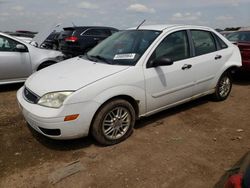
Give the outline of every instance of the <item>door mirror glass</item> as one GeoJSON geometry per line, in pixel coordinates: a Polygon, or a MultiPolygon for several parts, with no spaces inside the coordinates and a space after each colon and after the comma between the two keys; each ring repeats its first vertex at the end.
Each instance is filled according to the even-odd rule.
{"type": "Polygon", "coordinates": [[[152,67],[164,66],[168,66],[173,64],[173,60],[170,59],[170,58],[163,56],[162,57],[155,59],[152,63],[152,67]]]}

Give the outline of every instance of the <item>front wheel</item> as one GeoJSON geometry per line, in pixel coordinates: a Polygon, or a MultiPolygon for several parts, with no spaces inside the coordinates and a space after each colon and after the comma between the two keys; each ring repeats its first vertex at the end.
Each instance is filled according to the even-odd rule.
{"type": "Polygon", "coordinates": [[[232,79],[229,73],[227,72],[225,72],[225,74],[224,72],[218,81],[217,85],[215,89],[215,93],[212,95],[215,100],[218,101],[222,101],[226,99],[229,95],[231,91],[232,85],[232,79]]]}
{"type": "Polygon", "coordinates": [[[106,103],[97,113],[95,116],[92,127],[91,132],[93,136],[100,144],[105,145],[111,145],[116,144],[124,140],[131,135],[135,122],[135,111],[133,107],[130,103],[125,100],[121,99],[117,99],[106,103]]]}

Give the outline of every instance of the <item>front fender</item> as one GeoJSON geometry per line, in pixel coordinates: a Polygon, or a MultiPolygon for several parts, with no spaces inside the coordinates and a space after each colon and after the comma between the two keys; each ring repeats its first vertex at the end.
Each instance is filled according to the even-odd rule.
{"type": "Polygon", "coordinates": [[[121,85],[123,86],[118,86],[106,89],[98,95],[93,98],[94,101],[100,104],[103,104],[110,99],[119,96],[128,96],[134,99],[138,103],[139,115],[143,114],[146,112],[146,108],[145,91],[141,88],[137,87],[128,85],[121,85]]]}
{"type": "Polygon", "coordinates": [[[57,58],[45,58],[43,59],[38,62],[34,64],[33,65],[33,72],[36,72],[38,68],[42,63],[47,62],[56,62],[54,63],[60,62],[55,59],[57,58]]]}

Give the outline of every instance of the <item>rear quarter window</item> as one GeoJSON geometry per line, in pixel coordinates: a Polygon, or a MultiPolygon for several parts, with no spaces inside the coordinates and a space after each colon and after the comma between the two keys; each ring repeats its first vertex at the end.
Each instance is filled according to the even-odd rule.
{"type": "Polygon", "coordinates": [[[215,34],[214,35],[218,43],[220,49],[224,49],[228,48],[228,46],[220,37],[215,34]]]}

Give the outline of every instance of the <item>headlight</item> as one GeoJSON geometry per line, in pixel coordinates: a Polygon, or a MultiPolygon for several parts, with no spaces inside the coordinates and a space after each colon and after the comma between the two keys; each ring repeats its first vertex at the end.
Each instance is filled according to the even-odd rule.
{"type": "Polygon", "coordinates": [[[61,92],[58,92],[48,93],[42,96],[38,102],[39,105],[53,108],[57,108],[61,107],[64,101],[72,92],[73,91],[65,91],[61,92]]]}

